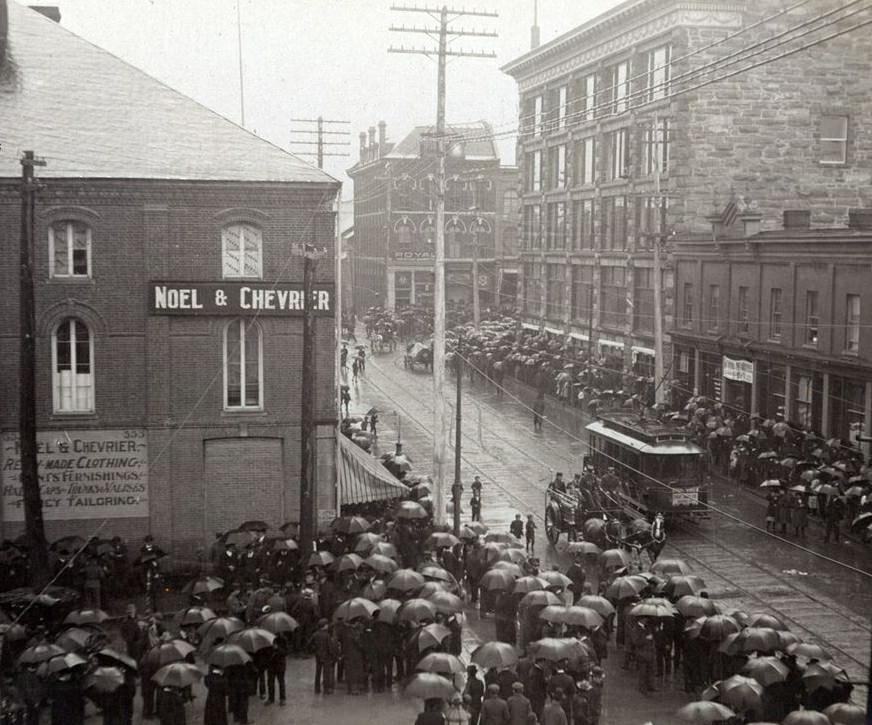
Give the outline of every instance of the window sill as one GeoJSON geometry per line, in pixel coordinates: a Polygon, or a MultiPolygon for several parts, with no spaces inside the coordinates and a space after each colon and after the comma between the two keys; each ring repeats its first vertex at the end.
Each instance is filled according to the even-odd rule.
{"type": "Polygon", "coordinates": [[[844,356],[855,358],[859,357],[859,351],[847,350],[842,350],[841,355],[844,356]]]}
{"type": "Polygon", "coordinates": [[[91,276],[51,276],[47,279],[49,283],[57,283],[66,285],[73,284],[95,284],[95,279],[91,276]]]}
{"type": "Polygon", "coordinates": [[[819,161],[818,164],[823,167],[838,168],[845,168],[849,166],[848,162],[838,161],[819,161]]]}
{"type": "Polygon", "coordinates": [[[75,421],[78,420],[96,420],[98,416],[95,411],[54,411],[51,416],[51,420],[75,421]]]}
{"type": "Polygon", "coordinates": [[[818,350],[819,347],[817,343],[805,343],[801,345],[803,349],[814,351],[818,350]]]}
{"type": "Polygon", "coordinates": [[[769,337],[768,339],[767,337],[767,342],[773,344],[777,344],[781,345],[782,341],[780,337],[769,337]]]}

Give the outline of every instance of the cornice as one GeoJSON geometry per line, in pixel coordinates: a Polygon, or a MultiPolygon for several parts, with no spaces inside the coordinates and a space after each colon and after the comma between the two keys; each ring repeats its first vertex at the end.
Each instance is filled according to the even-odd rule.
{"type": "Polygon", "coordinates": [[[517,79],[520,93],[553,79],[561,77],[581,68],[590,66],[605,58],[627,51],[641,44],[662,36],[669,31],[679,27],[695,27],[733,30],[741,27],[743,2],[735,0],[724,2],[676,2],[664,3],[660,0],[643,0],[625,7],[624,12],[605,18],[601,21],[583,25],[531,54],[520,59],[516,65],[509,64],[502,69],[517,79]]]}

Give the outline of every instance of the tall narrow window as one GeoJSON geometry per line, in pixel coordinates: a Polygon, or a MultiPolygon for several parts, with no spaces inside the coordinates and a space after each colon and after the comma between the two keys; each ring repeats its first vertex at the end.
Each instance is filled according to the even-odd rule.
{"type": "Polygon", "coordinates": [[[719,328],[720,308],[720,285],[709,285],[709,296],[708,325],[710,330],[716,330],[719,328]]]}
{"type": "Polygon", "coordinates": [[[260,229],[250,224],[233,224],[225,227],[222,231],[222,265],[224,278],[262,278],[262,235],[260,229]]]}
{"type": "Polygon", "coordinates": [[[544,120],[543,116],[544,106],[544,101],[543,96],[535,96],[533,103],[533,117],[534,135],[541,135],[544,130],[544,120]]]}
{"type": "Polygon", "coordinates": [[[646,175],[663,174],[668,171],[669,149],[669,124],[667,119],[660,119],[657,123],[645,131],[642,150],[642,172],[646,175]]]}
{"type": "Polygon", "coordinates": [[[778,288],[772,288],[770,292],[770,316],[769,337],[772,339],[780,339],[782,334],[782,290],[778,288]]]}
{"type": "Polygon", "coordinates": [[[739,333],[748,335],[750,326],[749,315],[749,288],[746,286],[740,286],[738,289],[738,303],[737,318],[739,333]]]}
{"type": "Polygon", "coordinates": [[[594,230],[595,216],[594,199],[586,199],[575,202],[576,206],[576,225],[577,247],[583,249],[592,249],[595,247],[594,240],[594,230]]]}
{"type": "Polygon", "coordinates": [[[551,188],[558,189],[566,188],[566,145],[562,144],[551,149],[551,169],[552,179],[551,188]]]}
{"type": "Polygon", "coordinates": [[[627,110],[627,98],[629,94],[629,63],[626,61],[616,64],[610,68],[608,72],[610,84],[612,107],[612,113],[617,114],[622,113],[627,110]]]}
{"type": "Polygon", "coordinates": [[[606,135],[608,162],[607,172],[608,176],[608,180],[614,180],[622,178],[628,175],[628,129],[618,129],[606,135]]]}
{"type": "Polygon", "coordinates": [[[581,183],[584,185],[590,185],[595,183],[596,171],[596,141],[595,137],[588,137],[583,140],[583,153],[581,183]]]}
{"type": "Polygon", "coordinates": [[[62,321],[55,331],[53,338],[53,401],[54,411],[58,413],[88,413],[94,411],[93,343],[91,334],[86,324],[79,319],[69,318],[62,321]]]}
{"type": "Polygon", "coordinates": [[[583,78],[582,85],[584,100],[584,109],[583,120],[592,120],[595,114],[594,110],[596,103],[596,78],[595,74],[589,74],[583,78]]]}
{"type": "Polygon", "coordinates": [[[243,319],[232,320],[225,328],[224,337],[224,405],[225,409],[261,409],[263,405],[262,337],[260,327],[254,322],[249,322],[243,319]]]}
{"type": "Polygon", "coordinates": [[[50,277],[88,277],[91,273],[91,230],[86,224],[75,221],[61,221],[52,224],[49,228],[49,257],[51,261],[50,277]]]}
{"type": "Polygon", "coordinates": [[[858,353],[860,342],[860,323],[861,301],[860,295],[852,294],[846,295],[846,314],[845,351],[852,353],[858,353]]]}
{"type": "Polygon", "coordinates": [[[557,125],[558,129],[563,129],[566,125],[567,106],[568,98],[568,86],[561,86],[558,90],[557,125]]]}
{"type": "Polygon", "coordinates": [[[821,118],[820,133],[820,164],[840,165],[847,163],[847,151],[848,117],[844,115],[826,115],[821,118]]]}
{"type": "Polygon", "coordinates": [[[685,282],[683,292],[682,323],[686,326],[691,326],[693,322],[694,302],[694,295],[693,284],[685,282]]]}
{"type": "Polygon", "coordinates": [[[648,54],[647,85],[649,101],[665,98],[669,92],[671,50],[669,46],[663,46],[652,50],[648,54]]]}
{"type": "Polygon", "coordinates": [[[530,174],[531,174],[529,187],[531,191],[537,192],[542,190],[542,152],[538,150],[532,153],[532,161],[530,169],[530,174]]]}
{"type": "Polygon", "coordinates": [[[817,347],[819,338],[819,329],[820,323],[818,303],[818,291],[806,291],[806,322],[805,345],[817,347]]]}

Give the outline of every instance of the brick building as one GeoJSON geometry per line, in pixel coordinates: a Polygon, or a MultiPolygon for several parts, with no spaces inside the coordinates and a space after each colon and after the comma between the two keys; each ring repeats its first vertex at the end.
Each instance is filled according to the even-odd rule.
{"type": "Polygon", "coordinates": [[[674,254],[677,304],[676,323],[672,336],[674,351],[674,395],[680,403],[695,391],[744,411],[772,417],[779,413],[796,426],[815,431],[824,436],[852,440],[859,426],[872,432],[872,331],[866,322],[872,318],[872,296],[867,288],[872,270],[872,211],[853,212],[849,228],[809,228],[809,213],[787,211],[784,229],[759,232],[756,228],[757,217],[746,215],[746,234],[719,234],[676,243],[674,254]]]}
{"type": "MultiPolygon", "coordinates": [[[[435,208],[435,173],[438,165],[430,127],[416,127],[397,144],[387,142],[386,125],[380,122],[377,139],[375,126],[360,135],[359,161],[347,172],[354,182],[354,242],[349,251],[355,288],[354,305],[359,312],[374,304],[393,309],[412,304],[432,304],[434,277],[435,208]]],[[[503,277],[497,264],[505,249],[514,253],[516,236],[517,174],[513,167],[502,168],[490,128],[484,123],[476,126],[448,128],[456,140],[446,162],[445,226],[446,300],[472,302],[473,265],[477,261],[481,306],[492,305],[503,277]]],[[[511,287],[514,267],[509,267],[504,282],[511,287]]]]}
{"type": "MultiPolygon", "coordinates": [[[[813,224],[835,225],[846,223],[848,209],[870,204],[872,181],[868,172],[872,149],[872,95],[856,85],[872,73],[872,39],[867,32],[853,32],[715,83],[706,83],[856,24],[831,3],[815,1],[770,20],[791,4],[786,0],[738,1],[630,0],[507,64],[503,70],[517,80],[520,97],[518,156],[522,186],[521,281],[518,300],[529,323],[586,341],[590,329],[597,348],[650,362],[653,351],[652,241],[662,234],[682,236],[707,230],[713,212],[733,223],[738,196],[756,199],[763,229],[779,228],[783,208],[810,210],[813,224]],[[794,32],[784,33],[824,13],[829,15],[794,32]]],[[[666,330],[673,324],[672,270],[667,254],[663,287],[666,330]]]]}
{"type": "MultiPolygon", "coordinates": [[[[48,164],[38,170],[34,255],[37,340],[37,389],[40,468],[48,537],[94,533],[135,538],[150,533],[180,557],[246,519],[263,519],[276,526],[299,517],[302,262],[290,250],[303,242],[333,250],[335,180],[24,7],[9,4],[8,48],[0,75],[0,241],[0,284],[8,291],[18,289],[20,149],[31,149],[48,164]]],[[[317,466],[321,509],[335,508],[335,336],[332,304],[334,269],[329,257],[316,266],[317,466]]],[[[24,524],[17,472],[18,300],[8,293],[0,323],[0,419],[3,452],[1,538],[17,536],[24,524]]]]}

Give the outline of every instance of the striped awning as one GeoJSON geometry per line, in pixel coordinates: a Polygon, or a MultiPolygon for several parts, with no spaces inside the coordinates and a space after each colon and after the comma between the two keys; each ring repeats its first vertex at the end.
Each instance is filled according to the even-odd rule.
{"type": "Polygon", "coordinates": [[[339,484],[340,500],[342,504],[356,504],[404,497],[408,492],[408,488],[394,478],[390,472],[376,459],[343,435],[339,434],[337,438],[339,442],[339,484]]]}

